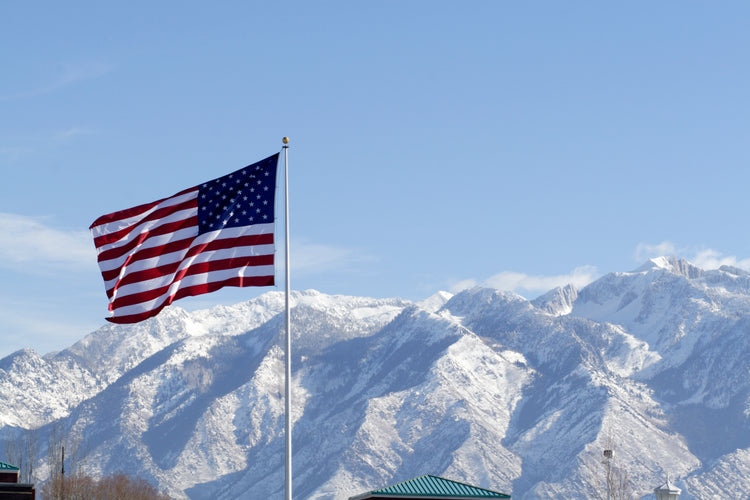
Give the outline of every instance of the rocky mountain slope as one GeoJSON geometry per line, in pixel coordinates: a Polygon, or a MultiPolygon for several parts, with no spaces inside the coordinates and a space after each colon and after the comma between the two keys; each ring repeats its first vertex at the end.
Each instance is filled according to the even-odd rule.
{"type": "MultiPolygon", "coordinates": [[[[492,289],[476,288],[452,296],[442,292],[422,302],[323,295],[313,291],[292,294],[293,350],[294,489],[296,498],[340,499],[424,474],[437,475],[512,494],[513,498],[594,498],[603,491],[602,449],[615,449],[614,466],[626,473],[635,499],[645,497],[669,475],[687,498],[745,498],[750,492],[750,273],[729,267],[708,272],[676,258],[658,258],[631,272],[609,274],[579,290],[571,286],[553,290],[533,301],[492,289]]],[[[247,303],[190,313],[172,306],[156,318],[134,326],[105,326],[64,351],[43,357],[27,349],[0,360],[0,437],[10,440],[33,428],[42,442],[61,426],[86,449],[85,469],[93,474],[123,471],[151,479],[177,498],[283,498],[283,294],[273,291],[247,303]]]]}

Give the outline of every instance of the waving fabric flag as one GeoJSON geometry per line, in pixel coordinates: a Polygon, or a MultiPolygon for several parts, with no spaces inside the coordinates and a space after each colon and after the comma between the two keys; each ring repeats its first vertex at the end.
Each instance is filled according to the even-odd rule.
{"type": "Polygon", "coordinates": [[[98,254],[98,261],[109,299],[110,321],[116,323],[134,323],[156,315],[165,307],[180,298],[212,292],[227,286],[274,286],[274,208],[278,154],[276,154],[254,164],[222,177],[180,192],[170,197],[99,217],[90,227],[98,254]]]}

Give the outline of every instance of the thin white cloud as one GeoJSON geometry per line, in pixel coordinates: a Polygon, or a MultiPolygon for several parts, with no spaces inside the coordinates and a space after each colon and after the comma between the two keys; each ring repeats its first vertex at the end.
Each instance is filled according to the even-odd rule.
{"type": "Polygon", "coordinates": [[[92,132],[87,129],[79,127],[72,127],[67,129],[58,131],[53,135],[52,140],[55,143],[64,143],[69,141],[77,137],[90,134],[92,132]]]}
{"type": "Polygon", "coordinates": [[[635,253],[635,258],[637,262],[642,263],[652,258],[663,256],[667,256],[676,255],[677,250],[674,244],[668,241],[664,241],[657,244],[639,243],[636,248],[635,253]]]}
{"type": "MultiPolygon", "coordinates": [[[[43,266],[89,266],[96,261],[96,255],[89,231],[66,231],[52,227],[46,222],[50,219],[0,212],[0,266],[18,269],[18,264],[31,263],[43,266]]],[[[374,258],[355,249],[314,243],[303,240],[294,240],[291,247],[292,267],[295,274],[308,274],[347,269],[360,262],[372,261],[374,258]]]]}
{"type": "Polygon", "coordinates": [[[55,228],[45,224],[46,218],[39,218],[0,212],[0,266],[8,267],[17,270],[22,270],[28,267],[18,265],[30,263],[43,268],[67,266],[89,266],[96,261],[96,254],[88,231],[67,231],[55,228]]]}
{"type": "Polygon", "coordinates": [[[717,269],[722,266],[726,265],[744,269],[750,271],[750,258],[742,259],[735,256],[724,256],[718,251],[711,249],[706,249],[700,251],[689,260],[699,267],[705,269],[717,269]]]}
{"type": "Polygon", "coordinates": [[[354,249],[314,243],[304,240],[292,240],[290,251],[292,270],[295,274],[306,274],[336,270],[340,270],[349,268],[354,264],[361,262],[374,260],[371,256],[363,254],[359,251],[354,249]]]}
{"type": "Polygon", "coordinates": [[[74,126],[68,128],[62,129],[52,132],[46,132],[35,136],[17,137],[5,137],[0,140],[14,144],[11,146],[0,145],[0,160],[13,162],[25,156],[31,155],[39,151],[45,150],[67,144],[80,137],[95,133],[90,129],[74,126]]]}
{"type": "Polygon", "coordinates": [[[708,270],[717,269],[724,265],[750,270],[750,258],[741,258],[734,256],[728,256],[719,251],[709,248],[703,248],[697,249],[689,247],[680,247],[669,241],[664,241],[657,244],[639,243],[636,248],[634,256],[637,262],[642,263],[649,259],[664,256],[675,256],[683,258],[703,269],[708,270]]]}
{"type": "Polygon", "coordinates": [[[29,152],[30,149],[16,146],[10,147],[6,147],[0,146],[0,159],[4,159],[6,161],[14,161],[21,157],[29,152]]]}
{"type": "MultiPolygon", "coordinates": [[[[526,296],[534,296],[564,285],[572,284],[578,288],[586,286],[598,277],[597,269],[593,266],[586,265],[575,268],[570,273],[550,276],[538,275],[529,275],[524,273],[509,271],[503,271],[488,278],[480,284],[505,291],[511,291],[526,296]]],[[[464,280],[452,285],[451,291],[456,292],[476,285],[475,280],[464,280]]]]}
{"type": "Polygon", "coordinates": [[[74,64],[68,64],[62,63],[58,65],[58,75],[47,82],[7,95],[0,95],[0,101],[6,101],[37,96],[52,93],[59,89],[75,83],[104,75],[113,69],[112,65],[94,61],[74,64]]]}
{"type": "Polygon", "coordinates": [[[42,354],[61,349],[70,345],[101,325],[105,320],[82,320],[82,315],[66,310],[61,310],[53,304],[47,303],[42,300],[31,301],[9,295],[2,294],[0,298],[0,321],[6,334],[5,342],[0,348],[0,358],[22,348],[31,348],[42,354]]]}
{"type": "Polygon", "coordinates": [[[478,281],[471,279],[465,279],[452,284],[448,289],[453,293],[457,293],[464,290],[469,289],[478,285],[478,281]]]}

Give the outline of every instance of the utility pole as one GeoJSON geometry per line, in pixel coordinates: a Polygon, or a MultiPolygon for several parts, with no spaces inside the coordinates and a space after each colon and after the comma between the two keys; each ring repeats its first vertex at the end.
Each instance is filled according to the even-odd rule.
{"type": "Polygon", "coordinates": [[[61,500],[65,500],[65,466],[64,468],[65,460],[65,450],[64,446],[62,446],[62,450],[61,471],[61,500]]]}
{"type": "Polygon", "coordinates": [[[605,458],[605,462],[607,470],[606,474],[607,492],[607,500],[612,500],[612,493],[611,489],[612,485],[611,468],[611,464],[610,462],[613,456],[613,450],[609,449],[606,449],[602,452],[605,458]]]}

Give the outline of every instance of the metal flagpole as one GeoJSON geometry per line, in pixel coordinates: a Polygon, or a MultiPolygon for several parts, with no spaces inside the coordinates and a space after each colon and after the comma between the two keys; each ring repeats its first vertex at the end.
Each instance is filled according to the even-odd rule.
{"type": "Polygon", "coordinates": [[[289,138],[285,137],[282,139],[284,152],[285,214],[285,309],[286,349],[285,356],[286,360],[285,389],[285,496],[286,500],[292,500],[292,442],[291,389],[291,346],[289,293],[290,287],[290,267],[289,244],[289,207],[288,184],[288,148],[289,138]]]}

